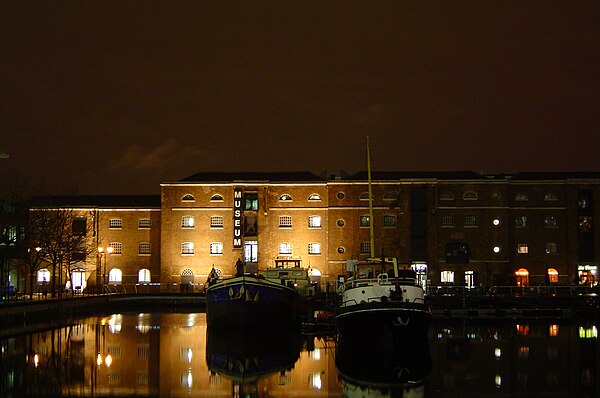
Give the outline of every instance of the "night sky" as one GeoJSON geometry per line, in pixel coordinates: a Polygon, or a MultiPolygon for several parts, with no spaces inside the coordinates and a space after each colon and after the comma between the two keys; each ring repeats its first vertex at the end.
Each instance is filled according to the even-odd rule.
{"type": "Polygon", "coordinates": [[[346,2],[320,1],[46,1],[0,0],[0,148],[11,156],[7,159],[0,155],[0,176],[6,189],[26,189],[41,194],[132,194],[159,193],[159,183],[174,181],[202,171],[272,171],[353,172],[366,169],[365,140],[370,135],[374,171],[445,171],[468,170],[490,173],[529,171],[600,171],[600,1],[368,1],[346,2]]]}

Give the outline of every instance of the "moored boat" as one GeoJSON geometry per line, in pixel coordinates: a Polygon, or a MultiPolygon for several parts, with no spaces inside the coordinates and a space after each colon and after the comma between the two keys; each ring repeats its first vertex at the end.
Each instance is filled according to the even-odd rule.
{"type": "Polygon", "coordinates": [[[301,267],[300,259],[277,258],[274,266],[261,273],[247,273],[238,265],[238,272],[236,276],[215,281],[206,290],[207,324],[214,327],[243,328],[256,328],[279,327],[294,325],[298,325],[306,309],[307,300],[314,295],[316,287],[310,280],[309,269],[301,267]]]}
{"type": "Polygon", "coordinates": [[[406,336],[422,336],[427,335],[431,319],[431,312],[425,302],[424,297],[424,290],[417,280],[414,270],[400,268],[395,258],[375,259],[371,258],[367,262],[356,264],[350,276],[341,286],[341,292],[336,313],[336,326],[341,336],[361,337],[374,336],[383,337],[392,336],[398,334],[406,336]]]}

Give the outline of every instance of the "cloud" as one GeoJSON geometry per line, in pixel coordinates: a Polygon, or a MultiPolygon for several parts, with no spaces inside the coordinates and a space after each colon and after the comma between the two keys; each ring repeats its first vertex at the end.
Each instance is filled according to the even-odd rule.
{"type": "Polygon", "coordinates": [[[214,164],[212,152],[196,145],[188,144],[183,144],[173,138],[169,138],[158,146],[154,147],[147,147],[139,145],[132,145],[127,148],[120,158],[113,160],[109,163],[107,168],[110,173],[118,173],[149,174],[161,177],[173,176],[178,173],[183,173],[198,169],[202,165],[209,165],[214,164]]]}

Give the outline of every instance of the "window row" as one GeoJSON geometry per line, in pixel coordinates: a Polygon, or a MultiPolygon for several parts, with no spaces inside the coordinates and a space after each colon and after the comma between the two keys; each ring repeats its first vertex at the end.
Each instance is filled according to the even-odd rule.
{"type": "MultiPolygon", "coordinates": [[[[123,254],[123,244],[120,242],[110,242],[109,247],[111,249],[106,252],[112,255],[119,255],[123,254]]],[[[150,242],[139,242],[138,245],[138,255],[150,255],[152,252],[151,247],[152,247],[150,242]]]]}
{"type": "MultiPolygon", "coordinates": [[[[386,227],[393,227],[397,226],[397,216],[393,215],[384,215],[383,218],[383,226],[386,227]]],[[[360,227],[370,227],[370,216],[368,215],[361,215],[360,218],[360,227]]]]}
{"type": "MultiPolygon", "coordinates": [[[[119,218],[111,218],[109,221],[109,228],[112,229],[122,229],[123,227],[123,220],[119,218]]],[[[138,228],[141,229],[147,229],[152,227],[152,220],[149,218],[142,218],[138,220],[138,228]]]]}
{"type": "MultiPolygon", "coordinates": [[[[109,271],[108,276],[108,283],[122,283],[122,272],[119,268],[114,268],[109,271]]],[[[52,277],[51,273],[47,268],[43,268],[37,272],[36,279],[38,283],[49,283],[52,277]]],[[[146,269],[140,269],[138,272],[138,283],[151,283],[151,274],[150,270],[146,269]]],[[[76,272],[85,272],[83,271],[73,271],[76,272]]]]}
{"type": "MultiPolygon", "coordinates": [[[[187,215],[182,217],[181,223],[181,227],[184,228],[194,228],[195,226],[195,217],[193,216],[187,215]]],[[[223,228],[224,224],[224,220],[223,216],[211,216],[210,219],[210,228],[223,228]]]]}
{"type": "MultiPolygon", "coordinates": [[[[517,286],[529,286],[529,270],[521,268],[515,272],[517,286]]],[[[450,284],[455,283],[455,271],[447,270],[440,272],[440,279],[441,283],[450,284]]],[[[550,283],[558,283],[559,279],[559,273],[555,268],[551,268],[547,268],[547,281],[550,283]]],[[[473,271],[465,271],[465,281],[467,284],[467,286],[474,287],[470,284],[468,282],[472,280],[473,271]]]]}
{"type": "MultiPolygon", "coordinates": [[[[477,192],[471,191],[467,191],[463,193],[462,198],[464,200],[478,200],[479,196],[477,192]]],[[[453,192],[449,191],[445,191],[440,194],[440,200],[445,201],[450,201],[455,200],[455,196],[453,192]]],[[[529,201],[529,196],[527,193],[519,192],[514,197],[515,201],[529,201]]],[[[558,194],[551,192],[544,195],[544,201],[558,201],[558,194]]],[[[495,191],[491,193],[493,199],[498,199],[501,195],[495,191]]]]}
{"type": "MultiPolygon", "coordinates": [[[[440,217],[440,224],[442,228],[452,228],[456,226],[456,216],[452,215],[444,215],[440,217]]],[[[463,218],[463,227],[479,227],[479,217],[475,215],[465,215],[463,218]]],[[[525,228],[529,226],[529,220],[528,216],[523,215],[515,217],[514,224],[517,228],[525,228]]],[[[544,219],[544,228],[558,228],[558,219],[554,216],[546,216],[544,219]]],[[[496,226],[500,226],[500,220],[496,218],[492,220],[492,225],[496,226]]]]}
{"type": "MultiPolygon", "coordinates": [[[[182,242],[181,245],[181,255],[195,255],[195,247],[193,242],[182,242]]],[[[284,242],[279,244],[279,255],[293,255],[292,244],[288,242],[284,242]]],[[[309,242],[308,245],[308,254],[315,255],[321,254],[321,243],[317,242],[309,242]]],[[[211,242],[210,245],[210,254],[223,254],[223,242],[211,242]]]]}

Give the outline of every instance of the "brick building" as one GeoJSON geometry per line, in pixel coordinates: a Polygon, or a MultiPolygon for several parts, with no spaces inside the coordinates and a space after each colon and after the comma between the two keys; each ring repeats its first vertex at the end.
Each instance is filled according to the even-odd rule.
{"type": "Polygon", "coordinates": [[[595,221],[599,210],[600,173],[522,173],[507,175],[486,175],[468,172],[385,172],[372,174],[373,220],[370,216],[367,173],[338,176],[320,176],[307,172],[285,173],[200,173],[178,181],[160,184],[161,197],[92,197],[56,198],[45,207],[72,207],[95,225],[91,244],[113,250],[111,254],[90,255],[82,265],[88,286],[107,280],[111,286],[139,290],[160,283],[160,289],[201,289],[213,266],[224,276],[233,275],[236,259],[244,259],[249,269],[266,269],[278,256],[300,258],[304,266],[312,268],[313,276],[320,276],[323,288],[344,273],[348,261],[364,259],[371,254],[370,226],[373,222],[375,255],[395,256],[403,263],[416,269],[423,283],[468,286],[595,283],[600,249],[595,221]]]}

